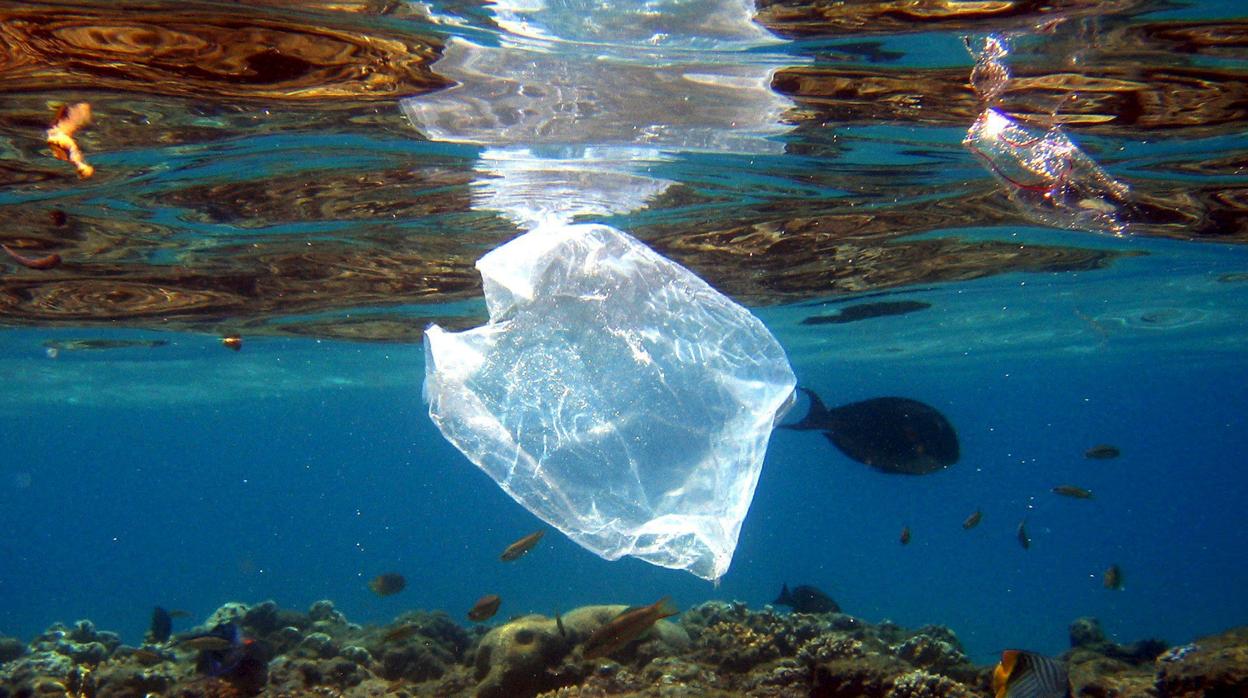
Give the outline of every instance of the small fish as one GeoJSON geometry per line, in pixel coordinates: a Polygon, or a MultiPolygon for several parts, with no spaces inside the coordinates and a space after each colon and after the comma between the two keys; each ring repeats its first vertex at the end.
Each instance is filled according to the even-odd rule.
{"type": "Polygon", "coordinates": [[[563,622],[562,617],[560,612],[556,611],[555,616],[555,620],[557,629],[561,637],[567,638],[566,630],[563,622]]]}
{"type": "Polygon", "coordinates": [[[1106,444],[1101,444],[1092,447],[1085,451],[1085,457],[1089,459],[1098,459],[1100,460],[1117,458],[1120,454],[1120,449],[1112,445],[1106,444]]]}
{"type": "Polygon", "coordinates": [[[468,612],[467,617],[471,620],[477,622],[481,622],[492,618],[497,612],[501,604],[501,599],[498,595],[490,594],[481,597],[468,612]]]}
{"type": "Polygon", "coordinates": [[[670,605],[670,597],[666,597],[649,606],[629,608],[590,634],[584,645],[584,658],[592,660],[612,654],[632,642],[661,619],[675,615],[680,612],[670,605]]]}
{"type": "Polygon", "coordinates": [[[267,664],[267,650],[261,645],[250,638],[245,638],[239,625],[233,621],[217,625],[206,633],[182,640],[180,646],[199,650],[196,666],[197,670],[207,675],[216,677],[235,676],[250,673],[267,664]]]}
{"type": "Polygon", "coordinates": [[[786,584],[782,584],[782,589],[779,595],[772,603],[776,605],[782,605],[790,607],[795,613],[840,613],[840,607],[833,599],[817,588],[807,585],[798,585],[791,592],[786,584]]]}
{"type": "Polygon", "coordinates": [[[911,532],[908,526],[903,526],[899,539],[900,545],[908,545],[911,539],[911,532]]]}
{"type": "Polygon", "coordinates": [[[165,656],[154,650],[147,648],[138,648],[133,651],[131,655],[140,665],[147,666],[151,666],[169,660],[165,656]]]}
{"type": "Polygon", "coordinates": [[[1069,695],[1069,683],[1067,670],[1065,664],[1057,660],[1031,652],[1019,650],[1007,650],[1002,653],[1001,660],[994,669],[992,679],[994,698],[1064,698],[1069,695]]]}
{"type": "Polygon", "coordinates": [[[544,529],[541,529],[523,537],[506,547],[500,557],[501,561],[508,562],[513,561],[522,557],[535,547],[544,535],[544,529]]]}
{"type": "Polygon", "coordinates": [[[92,118],[91,105],[85,101],[71,105],[63,105],[57,110],[53,123],[46,133],[46,141],[56,159],[73,163],[80,178],[84,179],[92,176],[94,172],[93,166],[86,162],[81,150],[73,136],[79,129],[89,124],[92,118]]]}
{"type": "Polygon", "coordinates": [[[223,337],[220,339],[222,345],[227,348],[237,352],[242,349],[242,339],[240,335],[236,334],[231,334],[223,337]]]}
{"type": "Polygon", "coordinates": [[[1019,524],[1017,530],[1017,539],[1020,545],[1024,550],[1029,549],[1031,542],[1031,540],[1028,535],[1025,528],[1025,518],[1019,524]]]}
{"type": "Polygon", "coordinates": [[[171,618],[183,618],[191,616],[190,612],[182,609],[172,609],[168,611],[171,618]]]}
{"type": "Polygon", "coordinates": [[[150,642],[157,643],[163,643],[169,641],[172,631],[172,616],[163,608],[158,606],[154,608],[150,625],[149,630],[147,635],[150,642]]]}
{"type": "Polygon", "coordinates": [[[234,645],[231,637],[220,633],[205,633],[181,639],[177,643],[178,648],[206,652],[216,652],[228,650],[234,645]]]}
{"type": "Polygon", "coordinates": [[[1105,588],[1112,590],[1123,590],[1123,575],[1120,566],[1116,564],[1112,564],[1104,573],[1103,578],[1103,584],[1105,588]]]}
{"type": "Polygon", "coordinates": [[[385,573],[376,577],[368,583],[369,588],[376,594],[383,597],[393,595],[402,591],[406,586],[406,580],[401,574],[395,573],[385,573]]]}
{"type": "Polygon", "coordinates": [[[962,522],[962,528],[965,530],[969,530],[977,526],[980,522],[982,518],[982,511],[978,509],[962,522]]]}
{"type": "Polygon", "coordinates": [[[1080,499],[1091,499],[1093,496],[1092,492],[1086,489],[1071,485],[1059,485],[1051,489],[1053,493],[1068,497],[1080,499]]]}
{"type": "Polygon", "coordinates": [[[43,270],[55,268],[61,264],[62,260],[59,254],[55,253],[40,257],[35,257],[25,256],[17,252],[7,245],[0,245],[0,246],[6,254],[19,264],[27,268],[43,270]]]}
{"type": "Polygon", "coordinates": [[[415,635],[420,630],[420,625],[416,623],[405,623],[389,629],[382,635],[382,640],[387,643],[399,642],[415,635]]]}

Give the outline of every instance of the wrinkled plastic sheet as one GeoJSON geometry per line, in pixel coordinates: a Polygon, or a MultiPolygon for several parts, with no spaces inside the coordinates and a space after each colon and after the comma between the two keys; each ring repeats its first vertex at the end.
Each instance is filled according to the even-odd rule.
{"type": "Polygon", "coordinates": [[[479,261],[490,319],[487,325],[455,334],[432,325],[425,334],[426,363],[425,394],[434,423],[451,442],[516,501],[584,547],[611,561],[629,555],[669,568],[684,569],[706,579],[719,579],[728,569],[759,475],[772,428],[791,404],[796,380],[781,346],[759,320],[693,274],[624,233],[603,225],[551,225],[534,230],[489,253],[479,261]]]}
{"type": "MultiPolygon", "coordinates": [[[[1006,35],[990,35],[983,37],[966,37],[964,41],[975,62],[969,80],[984,109],[968,130],[962,144],[980,159],[998,182],[1005,194],[1026,217],[1046,225],[1071,229],[1098,231],[1121,235],[1129,232],[1127,222],[1131,217],[1134,205],[1129,187],[1113,178],[1071,140],[1058,125],[1059,103],[1055,104],[1048,128],[1038,128],[1020,123],[995,106],[1009,88],[1011,77],[1007,62],[1013,37],[1006,35]]],[[[1035,30],[1040,33],[1052,32],[1055,22],[1047,22],[1035,30]]]]}

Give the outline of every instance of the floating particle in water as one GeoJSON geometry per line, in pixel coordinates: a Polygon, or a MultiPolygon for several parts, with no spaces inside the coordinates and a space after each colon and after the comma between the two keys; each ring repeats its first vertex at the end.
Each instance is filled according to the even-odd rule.
{"type": "Polygon", "coordinates": [[[47,142],[55,158],[73,163],[81,179],[90,178],[94,172],[93,166],[87,163],[79,146],[73,136],[78,130],[89,124],[92,118],[91,105],[85,101],[71,105],[63,105],[57,111],[53,123],[46,133],[47,142]]]}

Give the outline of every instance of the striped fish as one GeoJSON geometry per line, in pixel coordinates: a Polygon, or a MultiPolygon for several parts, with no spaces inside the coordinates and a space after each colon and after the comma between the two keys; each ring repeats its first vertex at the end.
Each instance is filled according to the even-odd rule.
{"type": "Polygon", "coordinates": [[[993,686],[995,698],[1066,698],[1070,695],[1067,669],[1063,662],[1031,652],[1019,650],[1005,650],[993,673],[993,686]]]}

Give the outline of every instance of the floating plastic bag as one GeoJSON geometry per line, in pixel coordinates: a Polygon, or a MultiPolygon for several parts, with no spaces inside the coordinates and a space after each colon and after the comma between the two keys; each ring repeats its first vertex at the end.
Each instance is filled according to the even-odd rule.
{"type": "Polygon", "coordinates": [[[771,430],[791,404],[796,380],[781,346],[758,319],[688,271],[628,235],[603,225],[550,225],[526,233],[478,260],[491,321],[482,327],[453,334],[432,325],[425,334],[426,363],[425,394],[433,420],[445,437],[521,504],[584,547],[611,561],[626,555],[714,580],[726,573],[758,479],[771,430]]]}

